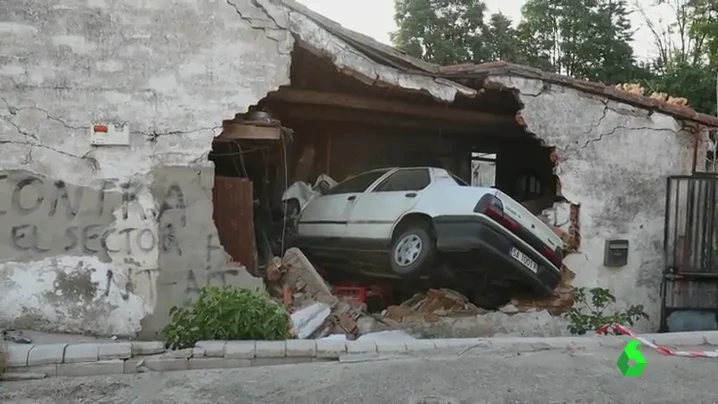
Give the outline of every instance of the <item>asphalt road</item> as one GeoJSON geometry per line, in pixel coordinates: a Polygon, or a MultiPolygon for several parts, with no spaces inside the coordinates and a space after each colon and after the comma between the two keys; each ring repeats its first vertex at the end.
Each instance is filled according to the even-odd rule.
{"type": "Polygon", "coordinates": [[[315,404],[331,403],[368,404],[440,403],[444,404],[515,403],[718,403],[718,360],[665,357],[644,350],[648,364],[641,378],[624,378],[615,366],[620,349],[602,349],[589,351],[543,351],[517,354],[473,351],[460,357],[452,356],[344,364],[323,363],[229,370],[156,373],[85,378],[56,378],[25,382],[6,383],[0,387],[0,403],[7,404],[121,404],[226,404],[230,403],[315,404]],[[439,396],[445,401],[416,401],[424,396],[439,396]]]}

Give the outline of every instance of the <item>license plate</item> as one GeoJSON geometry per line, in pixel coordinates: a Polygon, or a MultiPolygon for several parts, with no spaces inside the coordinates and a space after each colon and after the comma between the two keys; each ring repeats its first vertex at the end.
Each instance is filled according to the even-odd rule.
{"type": "Polygon", "coordinates": [[[510,252],[511,256],[532,271],[532,272],[537,273],[538,269],[538,265],[526,255],[517,249],[512,247],[510,252]]]}

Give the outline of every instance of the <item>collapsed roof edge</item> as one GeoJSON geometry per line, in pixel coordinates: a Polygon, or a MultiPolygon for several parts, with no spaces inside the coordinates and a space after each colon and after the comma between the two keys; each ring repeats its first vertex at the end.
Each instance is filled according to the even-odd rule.
{"type": "Polygon", "coordinates": [[[444,79],[435,74],[419,71],[414,72],[405,70],[375,61],[359,49],[320,25],[312,18],[299,11],[290,11],[289,20],[289,31],[295,36],[300,46],[321,57],[329,59],[341,72],[356,78],[368,85],[379,87],[396,87],[406,90],[427,93],[437,100],[448,103],[454,102],[458,94],[469,97],[475,97],[478,91],[451,80],[444,79]]]}
{"type": "Polygon", "coordinates": [[[718,117],[698,112],[689,107],[669,104],[649,97],[630,93],[596,82],[592,82],[534,68],[501,61],[476,64],[470,63],[447,66],[441,66],[418,59],[367,36],[351,30],[293,0],[274,0],[290,10],[290,31],[319,56],[330,58],[340,71],[354,76],[369,85],[395,86],[403,89],[427,92],[436,99],[451,103],[459,93],[472,98],[478,93],[479,88],[471,88],[460,83],[460,79],[473,78],[484,79],[490,76],[506,75],[539,80],[564,86],[583,92],[601,96],[672,116],[678,119],[696,122],[711,128],[718,128],[718,117]],[[322,41],[320,31],[325,32],[333,41],[322,41]]]}

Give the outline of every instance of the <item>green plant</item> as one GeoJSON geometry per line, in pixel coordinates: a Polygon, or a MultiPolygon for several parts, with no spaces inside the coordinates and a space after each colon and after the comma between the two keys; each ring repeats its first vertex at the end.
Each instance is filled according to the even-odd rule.
{"type": "Polygon", "coordinates": [[[610,305],[616,302],[616,298],[608,289],[600,288],[594,288],[590,289],[582,288],[578,288],[575,293],[574,305],[565,316],[570,322],[567,329],[573,334],[583,335],[588,331],[593,331],[604,325],[610,324],[633,325],[635,321],[641,318],[647,319],[650,317],[644,311],[644,305],[633,305],[629,306],[624,310],[615,311],[611,314],[605,314],[610,305]]]}
{"type": "Polygon", "coordinates": [[[289,316],[284,308],[264,294],[234,287],[219,288],[215,287],[205,287],[200,290],[199,296],[183,307],[173,307],[170,311],[170,323],[164,328],[162,333],[168,349],[179,349],[191,347],[199,340],[282,340],[291,337],[291,324],[289,316]]]}

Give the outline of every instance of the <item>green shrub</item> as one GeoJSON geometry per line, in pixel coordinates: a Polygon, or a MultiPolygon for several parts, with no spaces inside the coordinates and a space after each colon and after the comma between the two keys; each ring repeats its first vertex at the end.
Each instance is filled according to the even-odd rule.
{"type": "Polygon", "coordinates": [[[587,289],[585,288],[577,288],[573,307],[565,316],[570,322],[567,329],[573,334],[583,335],[588,331],[593,331],[604,325],[611,324],[616,324],[633,326],[636,320],[643,318],[647,319],[650,317],[644,311],[644,305],[633,305],[622,311],[616,311],[611,314],[606,314],[608,307],[612,304],[616,302],[616,298],[608,289],[600,288],[587,289]],[[591,295],[589,302],[588,295],[591,295]]]}
{"type": "Polygon", "coordinates": [[[234,287],[219,288],[215,287],[204,287],[197,298],[184,307],[173,307],[170,311],[170,323],[162,330],[167,349],[179,349],[193,347],[196,342],[202,340],[283,340],[291,337],[291,322],[288,314],[284,308],[264,294],[234,287]]]}

